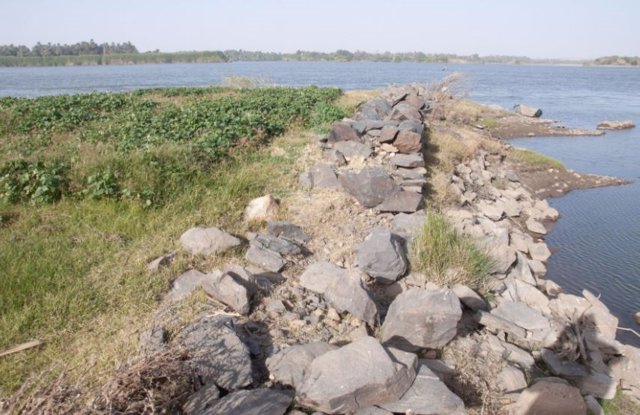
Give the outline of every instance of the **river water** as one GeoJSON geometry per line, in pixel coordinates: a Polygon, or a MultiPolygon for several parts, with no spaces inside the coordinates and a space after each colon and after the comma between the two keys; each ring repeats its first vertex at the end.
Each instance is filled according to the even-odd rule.
{"type": "MultiPolygon", "coordinates": [[[[98,91],[126,91],[142,88],[176,86],[201,86],[219,84],[228,76],[240,76],[261,78],[273,84],[296,86],[310,85],[335,86],[348,90],[377,88],[392,84],[433,81],[453,72],[466,73],[465,85],[472,99],[509,108],[518,103],[527,103],[543,108],[545,117],[563,121],[564,125],[592,128],[603,119],[640,121],[640,68],[551,66],[467,65],[418,64],[407,63],[265,62],[246,63],[237,62],[222,64],[190,64],[48,68],[0,68],[0,96],[30,96],[98,91]]],[[[640,164],[640,128],[634,130],[610,133],[602,137],[560,138],[525,138],[512,140],[514,145],[529,148],[559,159],[569,167],[578,171],[617,176],[632,180],[632,184],[626,186],[577,191],[549,202],[561,213],[561,218],[545,240],[555,252],[548,263],[548,277],[556,281],[569,293],[578,293],[584,288],[588,288],[602,299],[620,319],[620,326],[640,329],[633,319],[633,313],[640,310],[640,164]]],[[[640,339],[627,332],[619,332],[620,339],[640,346],[640,339]]]]}

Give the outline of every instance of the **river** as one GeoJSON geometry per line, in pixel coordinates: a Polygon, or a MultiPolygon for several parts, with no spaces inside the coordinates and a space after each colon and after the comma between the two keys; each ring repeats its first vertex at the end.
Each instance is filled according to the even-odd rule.
{"type": "MultiPolygon", "coordinates": [[[[414,64],[404,63],[271,62],[237,63],[222,64],[190,64],[48,68],[0,68],[0,96],[33,96],[98,91],[125,91],[143,88],[175,86],[199,86],[219,84],[228,76],[243,76],[263,79],[273,84],[299,86],[312,84],[320,86],[336,86],[347,90],[368,89],[410,82],[431,82],[456,71],[466,74],[465,86],[471,99],[509,108],[520,102],[542,107],[545,117],[561,120],[565,125],[592,128],[601,120],[632,120],[640,124],[640,69],[615,67],[414,64]]],[[[561,218],[545,240],[554,251],[548,265],[548,278],[558,282],[568,293],[578,293],[584,288],[588,288],[602,299],[620,319],[620,326],[640,329],[633,319],[633,313],[640,310],[640,183],[640,129],[621,132],[612,132],[602,137],[562,138],[525,138],[513,140],[513,144],[539,151],[561,160],[570,168],[580,171],[622,177],[633,181],[631,185],[590,190],[575,191],[564,197],[550,200],[551,205],[559,210],[561,218]]],[[[640,339],[627,332],[619,332],[620,340],[640,346],[640,339]]]]}

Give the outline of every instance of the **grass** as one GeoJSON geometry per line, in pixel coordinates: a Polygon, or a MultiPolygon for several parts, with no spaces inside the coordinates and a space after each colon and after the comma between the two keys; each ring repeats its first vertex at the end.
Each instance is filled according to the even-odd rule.
{"type": "Polygon", "coordinates": [[[482,126],[486,128],[495,128],[499,126],[499,122],[495,119],[489,118],[483,118],[479,120],[479,124],[482,126]]]}
{"type": "MultiPolygon", "coordinates": [[[[61,106],[59,101],[16,101],[24,108],[26,120],[12,114],[0,128],[1,161],[21,160],[66,163],[68,186],[54,202],[26,197],[0,202],[0,308],[0,351],[32,339],[43,340],[45,346],[0,359],[0,396],[12,395],[29,377],[44,381],[64,372],[72,379],[83,378],[83,385],[96,384],[124,360],[136,353],[138,337],[173,278],[193,266],[206,271],[240,252],[231,252],[228,257],[196,258],[179,254],[175,265],[152,276],[145,271],[146,262],[177,247],[178,237],[192,226],[217,226],[241,236],[249,227],[242,220],[242,211],[250,199],[270,193],[283,198],[295,185],[300,150],[309,142],[306,129],[326,126],[341,108],[332,106],[339,93],[291,92],[297,98],[301,113],[289,115],[283,112],[292,108],[289,92],[266,89],[251,91],[184,89],[155,90],[117,96],[115,102],[126,101],[120,108],[93,110],[95,101],[105,102],[101,97],[89,97],[88,110],[76,121],[68,112],[83,106],[61,106]],[[174,140],[170,134],[191,121],[217,126],[219,121],[225,122],[225,150],[206,160],[197,159],[194,144],[207,132],[200,127],[192,136],[174,140]],[[244,128],[247,112],[247,95],[255,106],[269,105],[272,134],[266,134],[260,123],[255,130],[244,128]],[[126,128],[136,126],[145,145],[121,147],[132,136],[120,135],[123,125],[113,125],[110,133],[103,131],[101,140],[85,139],[111,124],[135,115],[126,128]],[[233,108],[243,108],[233,119],[212,111],[200,117],[198,108],[214,109],[220,99],[233,108]],[[136,123],[136,106],[142,100],[154,103],[145,123],[136,123]],[[16,128],[28,121],[34,124],[22,131],[16,128]],[[143,188],[152,189],[154,193],[143,193],[143,188]],[[42,117],[32,114],[43,109],[42,117]],[[44,124],[43,116],[53,121],[44,124]],[[182,118],[171,117],[178,111],[182,118]]],[[[0,113],[10,113],[15,103],[5,101],[0,113]]],[[[29,171],[16,177],[31,181],[29,171]]]]}
{"type": "Polygon", "coordinates": [[[563,163],[558,160],[530,150],[522,149],[513,149],[509,155],[511,159],[521,162],[535,169],[564,169],[565,167],[563,163]]]}
{"type": "Polygon", "coordinates": [[[636,403],[632,399],[628,397],[623,394],[619,387],[616,396],[611,400],[601,400],[600,402],[605,414],[611,415],[615,415],[640,414],[640,404],[636,403]]]}
{"type": "Polygon", "coordinates": [[[410,260],[414,271],[426,274],[427,280],[441,286],[450,286],[457,283],[461,283],[475,289],[481,288],[484,280],[488,275],[491,266],[491,262],[487,254],[474,244],[470,238],[459,235],[443,215],[429,209],[426,213],[425,223],[421,230],[412,240],[410,248],[410,260]]]}

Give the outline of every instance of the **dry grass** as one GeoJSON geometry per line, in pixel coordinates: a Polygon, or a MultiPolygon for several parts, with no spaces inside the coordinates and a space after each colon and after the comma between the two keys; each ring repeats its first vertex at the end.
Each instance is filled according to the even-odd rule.
{"type": "Polygon", "coordinates": [[[358,105],[363,102],[376,97],[380,92],[376,90],[356,90],[354,91],[348,91],[344,93],[341,97],[339,97],[335,104],[342,109],[350,116],[354,113],[358,105]]]}
{"type": "Polygon", "coordinates": [[[522,149],[514,149],[509,154],[509,158],[525,164],[531,168],[536,169],[564,169],[565,167],[563,163],[558,160],[530,150],[522,149]]]}

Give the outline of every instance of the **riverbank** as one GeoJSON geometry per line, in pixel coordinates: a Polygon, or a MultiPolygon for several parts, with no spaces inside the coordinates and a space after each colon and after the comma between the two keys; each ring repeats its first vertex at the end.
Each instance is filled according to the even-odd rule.
{"type": "MultiPolygon", "coordinates": [[[[119,369],[113,379],[91,391],[70,388],[63,377],[49,387],[49,404],[62,401],[79,411],[83,404],[69,398],[77,393],[100,396],[90,403],[96,412],[112,404],[121,409],[150,404],[162,407],[190,408],[195,412],[207,405],[227,413],[245,413],[249,410],[283,414],[290,408],[340,413],[376,404],[382,413],[431,410],[438,404],[439,413],[503,412],[509,404],[519,414],[527,408],[544,408],[565,413],[567,401],[556,401],[550,389],[565,391],[572,397],[570,411],[587,412],[580,392],[608,399],[620,379],[635,394],[636,371],[619,365],[638,363],[633,354],[614,341],[616,324],[604,306],[593,296],[566,296],[544,277],[544,263],[550,254],[541,238],[557,213],[533,194],[540,189],[522,182],[532,158],[518,157],[516,151],[475,126],[481,119],[469,116],[469,106],[458,100],[440,99],[426,86],[388,89],[377,100],[367,93],[349,95],[351,102],[363,101],[353,119],[334,125],[329,134],[297,134],[275,142],[266,153],[276,158],[293,150],[293,170],[286,173],[285,188],[277,193],[279,204],[269,197],[250,203],[241,223],[223,223],[204,214],[194,226],[220,227],[234,235],[187,226],[161,244],[168,250],[147,252],[147,257],[159,256],[149,274],[176,278],[140,340],[141,355],[119,369]],[[572,376],[568,376],[553,358],[571,360],[572,376]],[[601,371],[597,358],[617,372],[594,375],[583,370],[601,371]],[[449,217],[465,238],[450,232],[444,218],[449,217]],[[571,320],[573,314],[593,317],[595,321],[571,320]],[[224,344],[207,341],[207,335],[225,339],[224,344]],[[544,376],[568,377],[571,385],[544,376]],[[291,148],[289,140],[298,138],[302,145],[291,148]],[[155,383],[148,380],[168,378],[173,382],[155,383]],[[192,369],[202,376],[193,384],[192,369]],[[376,359],[360,359],[365,354],[375,354],[376,359]],[[542,389],[545,402],[534,397],[542,389]],[[341,391],[331,387],[343,380],[341,391]],[[427,391],[438,390],[435,401],[427,391]]],[[[128,341],[117,361],[134,354],[136,329],[125,329],[128,341]]],[[[146,265],[138,256],[137,267],[146,265]]]]}

